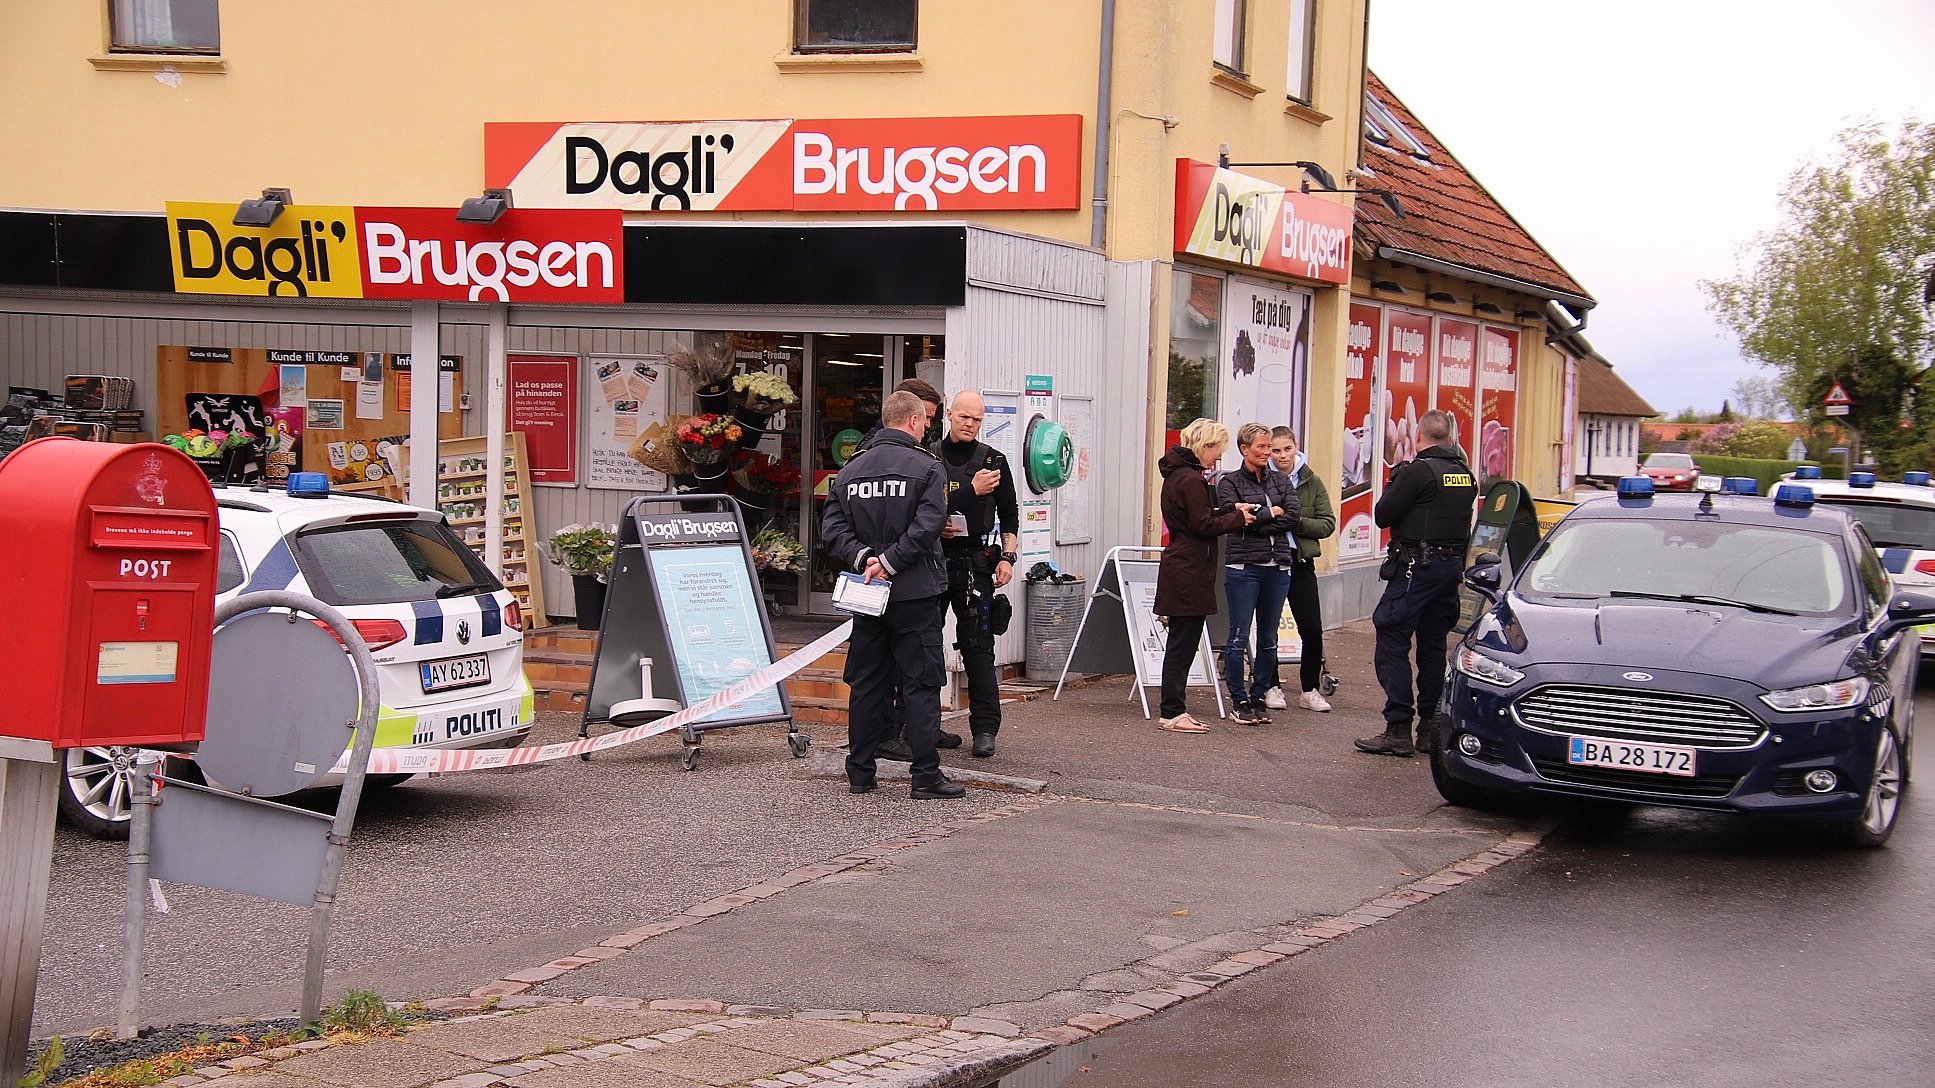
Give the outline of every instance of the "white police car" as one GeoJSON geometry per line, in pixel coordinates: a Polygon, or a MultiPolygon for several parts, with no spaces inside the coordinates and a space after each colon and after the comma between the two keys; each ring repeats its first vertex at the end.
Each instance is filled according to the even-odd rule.
{"type": "MultiPolygon", "coordinates": [[[[1906,472],[1900,482],[1879,481],[1874,473],[1853,472],[1845,482],[1821,479],[1817,466],[1802,466],[1789,477],[1812,488],[1818,503],[1843,509],[1860,521],[1867,531],[1891,580],[1899,587],[1935,591],[1935,490],[1928,472],[1906,472]]],[[[1922,655],[1935,655],[1935,625],[1920,629],[1922,655]]]]}
{"type": "MultiPolygon", "coordinates": [[[[360,633],[378,665],[381,702],[375,745],[387,747],[456,748],[513,747],[532,727],[533,691],[524,676],[522,620],[519,603],[435,511],[365,497],[217,488],[220,545],[217,604],[249,591],[284,590],[305,593],[340,610],[360,633]]],[[[127,835],[133,749],[79,748],[66,751],[59,808],[71,822],[99,838],[127,835]]],[[[323,787],[341,784],[334,774],[317,782],[323,787]]],[[[403,778],[372,778],[372,785],[393,784],[403,778]]]]}

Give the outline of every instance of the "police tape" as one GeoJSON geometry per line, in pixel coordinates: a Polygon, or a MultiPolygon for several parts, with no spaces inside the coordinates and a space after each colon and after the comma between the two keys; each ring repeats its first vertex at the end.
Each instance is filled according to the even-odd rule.
{"type": "MultiPolygon", "coordinates": [[[[378,748],[371,751],[367,771],[371,774],[453,773],[532,765],[615,748],[674,731],[777,685],[845,642],[851,636],[852,624],[850,620],[810,644],[754,672],[724,690],[664,718],[604,735],[528,748],[492,749],[436,749],[378,748]]],[[[347,753],[334,767],[337,772],[347,771],[347,753]]]]}

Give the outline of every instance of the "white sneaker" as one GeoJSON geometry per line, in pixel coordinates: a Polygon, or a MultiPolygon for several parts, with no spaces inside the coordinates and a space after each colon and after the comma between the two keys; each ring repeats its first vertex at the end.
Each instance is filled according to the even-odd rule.
{"type": "Polygon", "coordinates": [[[1333,708],[1318,690],[1303,691],[1298,703],[1302,708],[1317,712],[1329,712],[1333,708]]]}
{"type": "Polygon", "coordinates": [[[1263,700],[1264,705],[1267,709],[1278,710],[1287,709],[1288,705],[1281,687],[1272,687],[1266,693],[1263,700]]]}

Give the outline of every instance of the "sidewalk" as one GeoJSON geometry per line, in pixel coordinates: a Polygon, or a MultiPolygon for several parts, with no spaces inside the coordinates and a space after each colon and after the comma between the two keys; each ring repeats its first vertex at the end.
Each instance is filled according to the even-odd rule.
{"type": "MultiPolygon", "coordinates": [[[[1332,714],[1280,710],[1264,728],[1219,723],[1203,737],[1165,733],[1143,718],[1126,677],[1007,707],[998,756],[984,761],[944,752],[947,765],[1049,782],[1039,795],[975,790],[975,804],[924,803],[925,828],[793,869],[535,962],[505,962],[468,992],[451,997],[377,989],[391,999],[422,997],[459,1019],[415,1029],[402,1039],[274,1052],[207,1070],[228,1085],[506,1085],[554,1088],[606,1085],[976,1084],[1064,1044],[1198,995],[1392,916],[1533,848],[1539,833],[1511,819],[1452,810],[1439,802],[1424,762],[1358,754],[1349,740],[1381,729],[1381,699],[1370,676],[1367,624],[1331,633],[1330,666],[1343,680],[1332,714]]],[[[844,778],[811,778],[811,763],[770,756],[775,785],[858,807],[906,800],[846,794],[844,778]]],[[[1192,708],[1207,721],[1214,707],[1207,689],[1191,692],[1192,708]]]]}

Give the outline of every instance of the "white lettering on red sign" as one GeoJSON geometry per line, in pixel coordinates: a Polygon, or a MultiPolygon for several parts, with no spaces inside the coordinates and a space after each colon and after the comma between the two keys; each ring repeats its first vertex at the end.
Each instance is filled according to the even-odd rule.
{"type": "Polygon", "coordinates": [[[1286,200],[1283,205],[1280,255],[1306,278],[1318,279],[1322,269],[1346,267],[1351,233],[1349,228],[1339,228],[1298,218],[1295,202],[1286,200]]]}
{"type": "Polygon", "coordinates": [[[1047,187],[1047,158],[1044,149],[1034,144],[978,147],[972,150],[959,145],[913,147],[903,151],[892,147],[841,147],[826,133],[800,130],[794,134],[794,193],[803,195],[846,194],[855,190],[872,195],[894,195],[894,210],[939,210],[938,194],[956,195],[971,187],[983,194],[1022,193],[1025,173],[1033,184],[1026,191],[1044,193],[1047,187]]]}
{"type": "Polygon", "coordinates": [[[510,287],[529,288],[541,282],[554,289],[611,288],[614,282],[615,255],[604,242],[535,241],[529,240],[473,242],[409,238],[399,225],[378,221],[364,223],[364,252],[368,279],[371,284],[423,286],[432,283],[467,288],[469,301],[510,302],[510,287]]]}
{"type": "Polygon", "coordinates": [[[133,559],[123,558],[119,564],[119,575],[123,578],[143,578],[157,580],[168,577],[173,560],[163,559],[133,559]]]}

